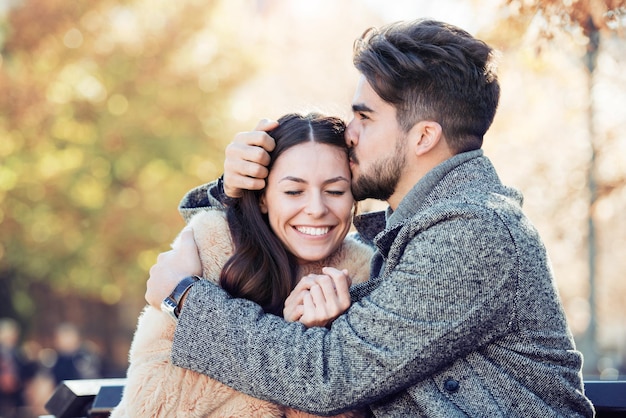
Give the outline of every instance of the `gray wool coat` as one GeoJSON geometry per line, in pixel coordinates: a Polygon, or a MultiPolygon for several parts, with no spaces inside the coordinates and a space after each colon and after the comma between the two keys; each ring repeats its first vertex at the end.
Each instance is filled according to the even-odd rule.
{"type": "MultiPolygon", "coordinates": [[[[191,288],[176,330],[171,361],[178,366],[201,372],[252,396],[321,415],[329,415],[369,403],[375,417],[591,417],[594,409],[584,394],[581,371],[582,356],[575,348],[558,295],[546,250],[534,227],[521,211],[521,194],[502,185],[490,161],[478,150],[454,156],[430,171],[392,212],[364,215],[354,221],[363,239],[376,245],[370,281],[352,287],[353,305],[329,328],[308,328],[263,313],[260,307],[250,301],[233,298],[217,286],[203,280],[191,288]]],[[[194,191],[182,202],[181,212],[190,213],[205,205],[216,205],[216,185],[194,191]]]]}

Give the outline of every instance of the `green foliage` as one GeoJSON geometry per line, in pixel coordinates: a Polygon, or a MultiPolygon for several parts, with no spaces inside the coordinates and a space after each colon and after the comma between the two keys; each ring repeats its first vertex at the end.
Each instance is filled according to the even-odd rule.
{"type": "MultiPolygon", "coordinates": [[[[1,25],[3,35],[0,39],[0,262],[0,279],[9,283],[13,295],[27,295],[30,284],[43,281],[59,293],[83,294],[113,305],[123,294],[142,299],[149,268],[184,224],[175,209],[185,190],[219,176],[221,171],[224,145],[231,137],[229,96],[255,69],[250,59],[230,43],[231,34],[212,20],[218,2],[179,1],[129,1],[117,3],[101,0],[24,0],[10,10],[1,25]]],[[[27,317],[33,309],[27,298],[12,298],[14,310],[27,317]]]]}

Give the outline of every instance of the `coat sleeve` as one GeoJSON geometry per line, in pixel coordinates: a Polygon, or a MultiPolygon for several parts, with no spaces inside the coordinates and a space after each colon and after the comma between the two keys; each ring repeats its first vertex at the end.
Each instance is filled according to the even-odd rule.
{"type": "Polygon", "coordinates": [[[178,208],[181,215],[186,222],[188,222],[199,212],[210,209],[215,209],[219,210],[224,209],[223,203],[226,199],[223,188],[223,180],[222,177],[218,178],[218,179],[206,184],[197,187],[187,192],[180,202],[178,208]]]}
{"type": "Polygon", "coordinates": [[[516,261],[513,243],[507,230],[497,219],[475,216],[434,221],[412,235],[393,264],[389,259],[382,277],[370,278],[372,291],[333,322],[331,329],[317,328],[306,329],[299,323],[288,323],[275,316],[264,314],[259,306],[249,301],[232,298],[220,288],[207,282],[192,287],[176,330],[172,354],[174,364],[206,374],[250,395],[313,413],[330,414],[365,405],[407,388],[504,331],[502,327],[510,322],[510,310],[516,282],[516,261]],[[203,328],[204,323],[226,324],[221,327],[203,328]],[[486,231],[484,225],[500,224],[493,231],[486,231]],[[465,257],[452,265],[449,257],[465,257]]]}

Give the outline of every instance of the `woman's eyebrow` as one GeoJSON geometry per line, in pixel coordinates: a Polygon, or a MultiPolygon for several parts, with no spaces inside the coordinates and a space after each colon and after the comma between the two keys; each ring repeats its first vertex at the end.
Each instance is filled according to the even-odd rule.
{"type": "Polygon", "coordinates": [[[285,181],[290,181],[300,183],[308,183],[304,179],[292,176],[286,176],[277,181],[280,182],[278,183],[285,181]]]}
{"type": "Polygon", "coordinates": [[[343,181],[350,183],[350,180],[342,176],[336,176],[338,177],[331,178],[324,181],[323,184],[329,184],[338,182],[343,181]]]}
{"type": "MultiPolygon", "coordinates": [[[[278,181],[279,183],[283,181],[289,181],[299,183],[307,184],[308,182],[304,179],[293,176],[285,176],[278,181]]],[[[323,184],[328,184],[342,181],[349,182],[350,182],[350,180],[343,176],[338,176],[336,177],[330,178],[324,181],[323,180],[323,184]]]]}

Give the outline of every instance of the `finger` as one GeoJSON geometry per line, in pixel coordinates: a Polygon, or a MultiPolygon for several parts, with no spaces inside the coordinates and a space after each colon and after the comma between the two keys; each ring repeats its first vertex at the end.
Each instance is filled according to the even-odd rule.
{"type": "Polygon", "coordinates": [[[268,131],[277,127],[279,124],[277,121],[269,119],[261,119],[257,124],[255,128],[256,131],[268,131]]]}
{"type": "MultiPolygon", "coordinates": [[[[308,293],[310,296],[314,305],[314,308],[319,311],[324,312],[326,309],[327,300],[326,300],[324,292],[319,284],[314,284],[311,288],[308,293]]],[[[305,297],[306,299],[306,294],[305,297]]]]}
{"type": "Polygon", "coordinates": [[[318,275],[308,275],[301,278],[296,285],[291,293],[310,291],[311,287],[316,284],[317,276],[318,275]]]}
{"type": "Polygon", "coordinates": [[[349,305],[345,306],[343,295],[339,296],[334,286],[331,278],[327,276],[320,276],[317,281],[318,286],[322,294],[321,298],[312,292],[312,296],[316,305],[317,319],[326,323],[332,322],[335,318],[346,310],[349,305]]]}
{"type": "Polygon", "coordinates": [[[311,296],[310,292],[306,292],[303,298],[302,308],[303,312],[300,318],[299,317],[299,322],[303,323],[307,327],[311,327],[316,325],[315,320],[316,313],[315,310],[315,305],[311,296]]]}
{"type": "Polygon", "coordinates": [[[193,228],[189,227],[185,227],[181,232],[180,237],[178,251],[186,254],[191,253],[198,254],[198,249],[195,241],[193,228]]]}
{"type": "MultiPolygon", "coordinates": [[[[312,286],[317,286],[315,283],[315,279],[316,275],[308,275],[301,278],[285,301],[285,311],[292,312],[296,312],[299,316],[297,320],[301,322],[306,326],[311,326],[312,322],[315,318],[315,308],[310,295],[310,290],[312,286]],[[305,309],[305,298],[308,298],[307,303],[305,309]]],[[[290,314],[291,316],[295,316],[295,314],[290,314]]]]}
{"type": "Polygon", "coordinates": [[[262,190],[265,186],[265,182],[268,172],[267,168],[262,165],[250,162],[240,160],[240,161],[231,162],[225,161],[224,168],[224,189],[227,195],[231,197],[240,197],[242,190],[262,190]]]}
{"type": "Polygon", "coordinates": [[[254,132],[247,132],[238,134],[233,141],[225,149],[225,163],[230,163],[239,161],[239,160],[255,162],[266,166],[270,160],[269,152],[273,149],[275,145],[274,140],[267,133],[259,131],[254,132]]]}
{"type": "Polygon", "coordinates": [[[227,146],[225,151],[224,170],[224,190],[227,196],[234,197],[241,197],[241,190],[262,190],[265,186],[265,179],[268,174],[267,166],[270,161],[270,156],[263,146],[273,150],[274,144],[274,140],[264,132],[247,132],[238,134],[233,142],[227,146]]]}
{"type": "Polygon", "coordinates": [[[178,277],[179,280],[187,276],[202,274],[202,265],[197,246],[195,241],[193,229],[190,227],[185,227],[176,240],[175,244],[171,250],[161,254],[157,258],[157,264],[153,267],[161,272],[155,276],[159,277],[169,275],[178,277]]]}
{"type": "MultiPolygon", "coordinates": [[[[166,256],[169,252],[169,251],[165,252],[161,252],[157,257],[157,263],[161,262],[166,256]]],[[[153,265],[151,269],[155,267],[155,265],[153,265]]]]}
{"type": "Polygon", "coordinates": [[[236,134],[229,146],[232,145],[234,150],[242,149],[246,149],[246,147],[256,147],[264,150],[270,153],[275,147],[275,141],[265,130],[254,130],[250,131],[240,132],[236,134]]]}
{"type": "MultiPolygon", "coordinates": [[[[247,177],[264,180],[268,176],[269,172],[267,165],[269,162],[269,154],[267,157],[267,162],[260,163],[258,162],[241,159],[235,159],[225,160],[224,165],[224,174],[230,179],[235,179],[238,177],[247,177]]],[[[256,149],[265,152],[261,148],[256,149]]]]}
{"type": "Polygon", "coordinates": [[[172,272],[169,267],[169,261],[174,250],[159,254],[157,263],[152,266],[149,271],[150,275],[146,283],[146,291],[144,297],[148,303],[158,309],[160,309],[161,302],[171,291],[180,279],[180,277],[172,272]]]}
{"type": "Polygon", "coordinates": [[[285,306],[285,308],[283,311],[283,316],[286,321],[291,322],[295,322],[301,319],[302,316],[304,311],[304,307],[302,303],[297,305],[289,306],[290,307],[285,306]]]}
{"type": "Polygon", "coordinates": [[[351,279],[348,274],[348,271],[344,269],[345,270],[340,271],[334,268],[330,267],[324,267],[323,272],[331,278],[333,282],[339,308],[343,311],[349,307],[351,303],[349,288],[351,284],[351,279]]]}
{"type": "Polygon", "coordinates": [[[290,306],[296,306],[302,304],[304,294],[308,292],[308,290],[306,289],[300,289],[294,288],[285,301],[284,305],[285,307],[290,306]]]}
{"type": "Polygon", "coordinates": [[[332,304],[336,302],[337,298],[334,282],[329,276],[325,275],[321,275],[316,278],[316,284],[322,294],[324,303],[328,304],[332,304]]]}
{"type": "Polygon", "coordinates": [[[224,174],[224,192],[226,196],[233,198],[238,198],[242,196],[242,190],[262,190],[265,186],[265,179],[257,179],[249,177],[239,176],[234,177],[224,174]]]}

